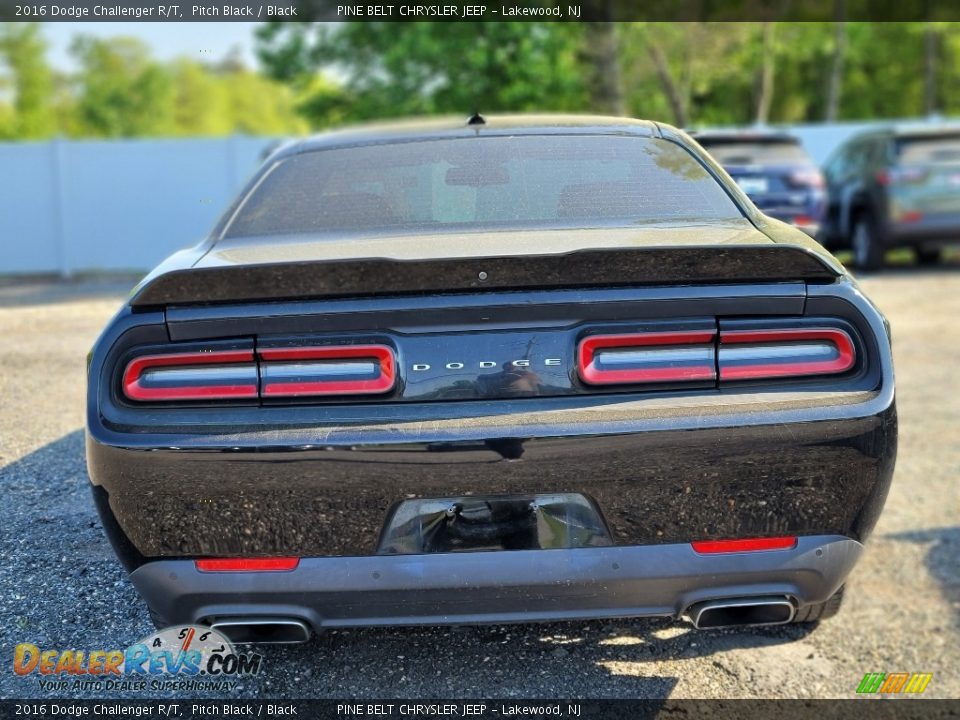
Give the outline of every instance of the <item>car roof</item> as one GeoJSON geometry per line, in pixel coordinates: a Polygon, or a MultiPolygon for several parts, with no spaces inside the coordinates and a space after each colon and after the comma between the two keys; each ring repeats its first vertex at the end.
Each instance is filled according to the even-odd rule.
{"type": "Polygon", "coordinates": [[[363,124],[288,142],[276,151],[275,157],[329,148],[482,135],[493,136],[514,135],[589,134],[633,135],[645,137],[662,137],[664,129],[672,136],[677,132],[674,128],[650,121],[620,117],[566,114],[483,115],[483,123],[468,123],[469,117],[446,117],[363,124]]]}

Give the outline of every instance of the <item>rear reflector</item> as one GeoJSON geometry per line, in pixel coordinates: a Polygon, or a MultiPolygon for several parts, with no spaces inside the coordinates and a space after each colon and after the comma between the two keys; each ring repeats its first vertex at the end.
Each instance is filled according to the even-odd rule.
{"type": "Polygon", "coordinates": [[[721,331],[718,361],[720,380],[737,380],[784,377],[797,377],[843,373],[853,368],[856,358],[853,342],[846,332],[837,328],[798,328],[794,329],[721,331]]]}
{"type": "Polygon", "coordinates": [[[695,552],[702,554],[734,553],[791,549],[797,545],[797,538],[793,536],[783,536],[783,537],[740,539],[692,542],[691,544],[695,552]]]}
{"type": "Polygon", "coordinates": [[[267,558],[218,558],[200,559],[195,561],[196,569],[202,572],[273,572],[294,570],[299,564],[299,557],[271,557],[267,558]]]}
{"type": "Polygon", "coordinates": [[[396,365],[393,350],[385,345],[346,345],[341,346],[264,348],[257,351],[261,360],[262,393],[263,397],[286,397],[379,394],[392,390],[396,380],[396,365]]]}
{"type": "Polygon", "coordinates": [[[138,357],[129,362],[124,372],[122,381],[124,393],[128,398],[139,401],[168,401],[253,398],[258,397],[258,373],[252,350],[230,350],[222,351],[179,353],[138,357]]]}
{"type": "Polygon", "coordinates": [[[578,348],[578,373],[583,382],[596,385],[712,380],[716,379],[714,339],[717,333],[713,330],[651,332],[645,333],[589,336],[580,341],[578,348]]]}

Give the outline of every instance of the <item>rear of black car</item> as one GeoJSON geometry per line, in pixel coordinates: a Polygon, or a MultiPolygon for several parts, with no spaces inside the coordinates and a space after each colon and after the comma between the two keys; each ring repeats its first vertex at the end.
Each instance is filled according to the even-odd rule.
{"type": "Polygon", "coordinates": [[[811,620],[839,590],[875,523],[889,486],[896,446],[892,367],[885,321],[832,259],[799,232],[759,215],[707,157],[669,127],[626,121],[544,123],[512,119],[484,127],[335,137],[289,149],[267,163],[206,244],[171,259],[145,281],[96,344],[90,366],[88,458],[94,496],[113,543],[159,623],[201,622],[219,625],[238,639],[299,640],[326,626],[690,615],[702,626],[811,620]]]}

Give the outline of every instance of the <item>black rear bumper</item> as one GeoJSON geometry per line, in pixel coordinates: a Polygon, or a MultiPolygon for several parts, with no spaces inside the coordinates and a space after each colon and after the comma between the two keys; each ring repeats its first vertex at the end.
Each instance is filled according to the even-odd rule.
{"type": "Polygon", "coordinates": [[[200,573],[189,560],[166,560],[147,563],[131,574],[132,583],[160,617],[169,624],[212,623],[225,618],[268,618],[299,621],[315,629],[353,626],[545,621],[608,617],[679,616],[696,603],[726,599],[781,597],[798,607],[826,600],[838,589],[863,550],[858,542],[838,536],[803,537],[792,550],[699,556],[689,545],[671,545],[355,558],[308,558],[293,571],[265,573],[200,573]]]}

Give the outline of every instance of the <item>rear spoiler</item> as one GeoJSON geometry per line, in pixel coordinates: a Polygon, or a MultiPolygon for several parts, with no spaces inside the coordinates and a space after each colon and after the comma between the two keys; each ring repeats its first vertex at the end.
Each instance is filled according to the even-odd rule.
{"type": "Polygon", "coordinates": [[[840,272],[808,249],[797,245],[753,246],[643,248],[583,250],[565,254],[453,258],[421,260],[366,259],[216,266],[173,270],[151,279],[135,290],[129,304],[141,308],[157,306],[438,293],[652,285],[800,281],[833,281],[840,272]]]}

